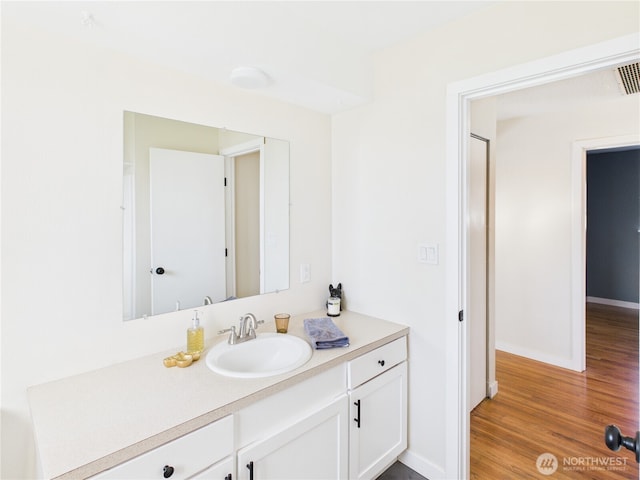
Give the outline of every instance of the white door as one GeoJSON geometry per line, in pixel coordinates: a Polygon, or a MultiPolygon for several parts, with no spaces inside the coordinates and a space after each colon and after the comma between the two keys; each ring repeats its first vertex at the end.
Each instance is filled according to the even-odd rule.
{"type": "Polygon", "coordinates": [[[225,273],[224,156],[155,148],[150,148],[151,257],[152,293],[152,315],[202,305],[205,296],[209,296],[215,302],[224,300],[226,296],[225,273]]]}
{"type": "Polygon", "coordinates": [[[407,446],[407,362],[402,363],[356,388],[349,395],[352,413],[349,439],[350,445],[350,479],[364,480],[377,477],[407,446]]]}
{"type": "Polygon", "coordinates": [[[337,480],[346,479],[348,474],[348,427],[347,418],[348,410],[346,394],[335,399],[331,404],[283,430],[238,451],[237,456],[237,479],[242,480],[258,479],[263,480],[337,480]]]}
{"type": "Polygon", "coordinates": [[[469,300],[465,316],[469,322],[469,411],[476,407],[487,395],[487,193],[487,148],[488,142],[482,139],[471,136],[470,141],[469,186],[468,210],[469,254],[469,300]]]}

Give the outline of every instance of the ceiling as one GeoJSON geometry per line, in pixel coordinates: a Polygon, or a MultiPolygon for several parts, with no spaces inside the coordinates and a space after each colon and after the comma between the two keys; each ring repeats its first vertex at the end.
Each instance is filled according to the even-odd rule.
{"type": "MultiPolygon", "coordinates": [[[[2,1],[2,19],[22,22],[177,69],[230,86],[230,73],[237,66],[250,66],[260,68],[269,77],[269,85],[255,92],[331,115],[367,102],[372,98],[373,78],[373,56],[380,50],[496,3],[484,1],[237,1],[49,1],[2,1]]],[[[562,102],[579,102],[586,96],[591,99],[620,95],[613,70],[502,96],[499,105],[501,119],[521,116],[525,112],[557,107],[562,102]]]]}
{"type": "Polygon", "coordinates": [[[553,82],[548,84],[519,90],[498,96],[496,105],[498,120],[503,121],[536,114],[559,112],[563,110],[575,108],[588,102],[594,104],[620,99],[624,94],[616,75],[614,68],[597,71],[568,79],[553,82]]]}
{"type": "Polygon", "coordinates": [[[139,57],[230,85],[229,75],[235,66],[257,66],[270,77],[272,83],[258,93],[327,113],[334,113],[370,101],[372,90],[372,56],[379,50],[487,6],[495,2],[473,1],[235,1],[36,1],[2,1],[2,18],[16,20],[139,57]]]}

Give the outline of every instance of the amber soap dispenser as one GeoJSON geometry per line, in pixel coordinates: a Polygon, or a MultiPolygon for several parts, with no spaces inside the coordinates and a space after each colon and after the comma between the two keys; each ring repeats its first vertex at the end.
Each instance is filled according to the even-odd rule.
{"type": "Polygon", "coordinates": [[[192,325],[187,331],[187,353],[196,352],[202,352],[204,349],[204,328],[200,324],[198,316],[198,312],[196,309],[194,316],[192,320],[192,325]]]}

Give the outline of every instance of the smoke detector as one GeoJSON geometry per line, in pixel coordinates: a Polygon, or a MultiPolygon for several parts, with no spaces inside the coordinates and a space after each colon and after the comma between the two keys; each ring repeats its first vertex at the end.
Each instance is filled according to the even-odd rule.
{"type": "Polygon", "coordinates": [[[640,92],[640,63],[634,63],[619,67],[615,70],[617,79],[621,89],[622,93],[628,95],[640,92]]]}
{"type": "Polygon", "coordinates": [[[233,69],[230,75],[230,80],[233,85],[243,88],[252,89],[264,88],[270,84],[271,80],[267,74],[258,68],[254,67],[241,66],[233,69]]]}

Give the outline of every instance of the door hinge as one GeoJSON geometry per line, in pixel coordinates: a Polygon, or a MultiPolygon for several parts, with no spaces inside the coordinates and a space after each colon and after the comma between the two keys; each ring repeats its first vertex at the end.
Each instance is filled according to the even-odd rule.
{"type": "Polygon", "coordinates": [[[464,315],[463,310],[460,310],[458,314],[458,321],[461,322],[464,320],[464,315]]]}

